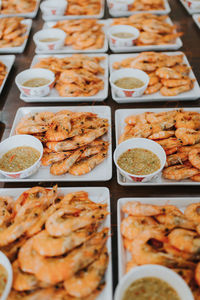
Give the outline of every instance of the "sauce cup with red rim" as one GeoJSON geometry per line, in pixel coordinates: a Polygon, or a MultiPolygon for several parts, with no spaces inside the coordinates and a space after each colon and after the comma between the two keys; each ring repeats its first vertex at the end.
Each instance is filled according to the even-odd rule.
{"type": "Polygon", "coordinates": [[[15,135],[6,139],[0,143],[0,158],[6,153],[11,150],[18,147],[31,147],[38,151],[40,154],[40,156],[36,162],[31,166],[21,171],[15,172],[8,172],[0,169],[0,173],[5,176],[9,178],[14,178],[19,179],[28,177],[32,175],[39,169],[42,156],[43,156],[43,147],[42,143],[38,139],[33,136],[29,135],[15,135]]]}
{"type": "Polygon", "coordinates": [[[68,2],[65,0],[46,0],[41,3],[40,8],[43,14],[43,15],[48,16],[61,16],[65,14],[67,8],[68,2]]]}
{"type": "Polygon", "coordinates": [[[114,93],[117,97],[124,98],[129,98],[138,97],[142,95],[147,87],[149,83],[149,77],[145,72],[138,69],[129,68],[125,68],[123,69],[117,70],[112,72],[110,76],[110,83],[114,93]],[[138,88],[130,89],[126,89],[118,87],[115,83],[116,81],[126,77],[134,77],[141,80],[144,84],[142,87],[138,88]]]}
{"type": "Polygon", "coordinates": [[[12,286],[13,276],[13,272],[12,267],[10,262],[4,253],[0,251],[0,265],[2,265],[5,269],[7,273],[7,280],[5,288],[3,291],[2,296],[1,294],[0,300],[6,300],[10,292],[12,286]]]}
{"type": "Polygon", "coordinates": [[[150,265],[138,266],[134,267],[133,269],[128,272],[125,276],[123,276],[118,285],[115,291],[114,300],[124,300],[124,294],[125,292],[131,284],[135,281],[143,278],[150,277],[156,278],[162,280],[175,290],[180,300],[194,300],[194,298],[191,291],[189,287],[186,283],[182,278],[182,277],[172,270],[166,267],[158,265],[148,264],[150,265]]]}
{"type": "Polygon", "coordinates": [[[21,92],[25,95],[29,97],[36,97],[34,96],[42,97],[47,96],[50,92],[50,91],[53,87],[54,86],[55,76],[53,72],[49,70],[41,68],[31,68],[33,69],[28,69],[23,71],[16,76],[15,81],[16,84],[21,92]],[[25,82],[35,78],[44,78],[50,81],[45,85],[44,85],[37,87],[28,87],[23,85],[25,82]]]}
{"type": "Polygon", "coordinates": [[[165,165],[166,161],[166,155],[164,149],[157,143],[151,140],[143,138],[133,138],[125,141],[119,144],[116,148],[114,152],[114,161],[116,166],[120,173],[128,179],[137,182],[147,182],[152,180],[158,176],[161,172],[165,165]],[[118,164],[118,160],[121,154],[125,152],[130,149],[134,149],[135,148],[140,148],[149,150],[153,152],[159,158],[160,162],[160,168],[156,171],[150,174],[146,175],[140,175],[129,173],[123,170],[118,164]]]}
{"type": "Polygon", "coordinates": [[[111,26],[108,32],[109,42],[112,47],[131,47],[135,45],[135,42],[138,38],[140,34],[139,30],[136,28],[132,26],[126,25],[114,25],[116,26],[111,26]],[[118,33],[129,33],[133,35],[132,37],[124,38],[117,37],[113,34],[117,34],[118,33]]]}
{"type": "Polygon", "coordinates": [[[108,6],[110,10],[125,12],[129,11],[132,8],[134,0],[108,0],[108,6]]]}
{"type": "Polygon", "coordinates": [[[46,29],[38,31],[33,37],[33,39],[37,47],[41,50],[45,51],[58,50],[64,47],[66,36],[67,36],[65,32],[62,30],[54,28],[50,28],[52,29],[46,29]],[[45,39],[57,39],[54,41],[48,41],[50,42],[43,41],[41,41],[45,39]]]}

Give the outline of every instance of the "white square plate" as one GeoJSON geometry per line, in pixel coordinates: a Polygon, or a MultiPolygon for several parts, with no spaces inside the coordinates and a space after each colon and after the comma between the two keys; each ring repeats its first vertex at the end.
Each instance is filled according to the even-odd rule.
{"type": "MultiPolygon", "coordinates": [[[[161,10],[138,11],[128,11],[124,12],[116,10],[110,9],[109,10],[109,14],[114,17],[119,17],[128,16],[139,13],[148,13],[160,15],[164,15],[170,13],[171,10],[169,4],[167,0],[164,0],[165,9],[161,10]]],[[[107,0],[107,2],[108,4],[108,0],[107,0]]]]}
{"type": "Polygon", "coordinates": [[[200,14],[193,14],[192,16],[194,21],[200,30],[200,21],[198,19],[200,18],[200,14]]]}
{"type": "Polygon", "coordinates": [[[23,53],[27,43],[29,36],[32,24],[32,20],[30,19],[26,19],[21,21],[22,24],[26,24],[27,25],[27,29],[24,35],[27,35],[27,37],[24,41],[22,45],[17,47],[1,48],[0,49],[0,53],[23,53]]]}
{"type": "MultiPolygon", "coordinates": [[[[92,101],[98,102],[102,101],[106,99],[108,95],[108,55],[106,54],[101,54],[97,53],[99,54],[86,54],[84,55],[90,56],[94,56],[105,57],[105,58],[100,64],[102,68],[104,68],[105,72],[104,75],[99,75],[99,79],[100,78],[104,80],[104,89],[98,92],[96,95],[88,97],[62,97],[60,96],[55,88],[53,88],[48,96],[44,97],[40,97],[36,96],[32,97],[29,97],[21,93],[20,95],[20,99],[26,102],[47,102],[45,103],[54,102],[52,103],[59,102],[94,102],[92,101]]],[[[52,55],[35,55],[32,62],[31,67],[34,65],[38,62],[40,58],[44,58],[52,56],[52,55]]],[[[70,57],[73,55],[71,54],[68,54],[64,55],[53,55],[55,57],[61,58],[66,57],[70,57]]]]}
{"type": "MultiPolygon", "coordinates": [[[[183,44],[180,38],[178,37],[175,42],[176,43],[171,44],[155,45],[140,46],[124,47],[113,47],[109,42],[109,46],[112,51],[112,52],[116,53],[125,52],[131,52],[150,51],[158,51],[173,50],[177,50],[182,47],[183,44]]],[[[166,22],[169,23],[170,25],[174,25],[171,19],[167,17],[166,22]]],[[[109,19],[109,24],[112,24],[112,19],[109,19]]]]}
{"type": "MultiPolygon", "coordinates": [[[[38,54],[44,54],[63,53],[100,53],[107,52],[108,50],[108,43],[106,34],[107,28],[107,24],[106,20],[99,20],[98,23],[103,24],[104,24],[104,27],[102,28],[105,34],[104,44],[102,48],[98,49],[92,49],[76,50],[71,46],[64,46],[63,48],[55,50],[42,50],[37,47],[36,46],[35,52],[38,54]]],[[[48,29],[53,27],[57,22],[55,21],[53,22],[48,22],[44,23],[43,29],[48,29]]]]}
{"type": "Polygon", "coordinates": [[[105,0],[101,0],[101,9],[99,13],[100,14],[94,15],[68,15],[60,16],[56,16],[50,15],[52,16],[46,16],[42,15],[43,20],[46,21],[64,20],[71,19],[99,19],[103,18],[105,9],[105,0]]]}
{"type": "Polygon", "coordinates": [[[96,113],[99,117],[103,118],[107,118],[109,123],[109,129],[107,134],[102,137],[105,140],[109,142],[109,146],[108,155],[106,159],[99,165],[95,167],[92,171],[84,175],[80,176],[74,176],[68,173],[63,175],[57,176],[53,176],[50,172],[49,167],[40,166],[39,170],[34,174],[30,177],[22,179],[17,179],[7,178],[0,174],[0,182],[46,182],[54,182],[52,181],[61,182],[79,182],[88,181],[86,182],[93,181],[109,181],[112,177],[112,148],[111,125],[111,111],[109,106],[84,106],[50,107],[25,107],[19,108],[16,114],[13,125],[11,130],[10,135],[11,136],[15,134],[15,129],[21,118],[28,114],[32,114],[37,112],[46,111],[58,112],[58,111],[67,109],[76,112],[89,112],[96,113]]]}
{"type": "MultiPolygon", "coordinates": [[[[118,142],[119,138],[123,132],[126,124],[124,123],[125,118],[131,115],[135,115],[140,114],[146,112],[153,112],[158,113],[158,112],[175,110],[176,108],[150,108],[148,109],[122,109],[116,110],[115,115],[115,127],[116,141],[116,145],[118,145],[118,142]]],[[[200,185],[200,183],[199,182],[195,182],[189,179],[178,181],[174,181],[165,179],[161,176],[160,176],[153,180],[149,182],[141,183],[143,182],[135,182],[131,180],[126,179],[120,174],[118,170],[117,171],[117,178],[118,184],[125,186],[158,186],[179,185],[185,185],[183,186],[190,185],[200,185]]],[[[200,108],[198,107],[193,107],[187,108],[189,107],[185,108],[182,108],[186,111],[194,111],[200,113],[200,108]]],[[[177,108],[179,109],[182,107],[177,108]]]]}
{"type": "Polygon", "coordinates": [[[2,90],[6,81],[10,71],[14,63],[15,59],[15,55],[0,55],[0,61],[5,64],[7,68],[6,71],[7,72],[5,77],[0,87],[0,94],[2,90]]]}
{"type": "MultiPolygon", "coordinates": [[[[23,13],[9,14],[0,14],[0,18],[9,17],[24,17],[31,18],[35,18],[37,14],[39,8],[40,0],[37,0],[36,6],[34,11],[32,12],[23,13]]],[[[13,1],[11,0],[10,0],[11,2],[13,1]]]]}
{"type": "MultiPolygon", "coordinates": [[[[65,194],[83,190],[89,194],[89,198],[93,201],[97,203],[106,203],[108,206],[108,212],[110,213],[110,197],[109,189],[108,189],[104,187],[78,187],[72,188],[68,187],[70,188],[59,188],[58,190],[61,194],[65,193],[65,194]]],[[[106,283],[105,287],[101,293],[97,298],[96,300],[112,300],[112,258],[111,239],[111,235],[110,235],[107,241],[106,245],[108,250],[109,256],[109,261],[107,269],[105,275],[105,283],[106,283]]],[[[0,195],[3,196],[12,196],[15,200],[28,188],[13,188],[11,189],[0,189],[0,195]]],[[[107,227],[111,228],[110,214],[104,220],[102,227],[107,227]]]]}
{"type": "MultiPolygon", "coordinates": [[[[131,97],[123,98],[117,97],[114,93],[112,88],[111,87],[112,94],[112,98],[118,103],[136,103],[155,102],[168,101],[166,102],[173,101],[182,101],[195,100],[199,98],[200,92],[200,87],[192,70],[191,68],[189,75],[190,78],[195,80],[193,89],[187,92],[182,93],[176,96],[166,97],[168,96],[163,96],[158,92],[153,94],[147,95],[143,95],[139,97],[131,97]]],[[[110,74],[113,70],[112,66],[114,62],[121,61],[124,59],[128,57],[135,57],[139,54],[134,53],[136,54],[119,54],[111,55],[109,56],[109,60],[110,74]]],[[[189,66],[190,67],[191,67],[187,59],[187,58],[183,52],[165,52],[165,54],[170,55],[175,55],[184,54],[183,62],[189,66]]]]}
{"type": "Polygon", "coordinates": [[[138,201],[145,204],[161,205],[165,205],[168,204],[177,206],[181,211],[185,211],[184,210],[188,205],[192,203],[196,203],[200,202],[200,198],[186,198],[181,197],[171,198],[170,197],[164,198],[159,198],[155,197],[153,198],[120,198],[117,203],[118,203],[117,210],[117,221],[118,227],[117,225],[118,233],[118,279],[120,280],[123,276],[125,273],[126,264],[131,258],[130,253],[124,248],[123,243],[123,239],[120,230],[121,223],[125,216],[127,215],[122,212],[122,206],[126,203],[130,201],[138,201]]]}
{"type": "Polygon", "coordinates": [[[194,9],[190,8],[185,0],[180,0],[180,1],[189,14],[193,14],[198,13],[200,12],[200,8],[198,9],[194,9]]]}

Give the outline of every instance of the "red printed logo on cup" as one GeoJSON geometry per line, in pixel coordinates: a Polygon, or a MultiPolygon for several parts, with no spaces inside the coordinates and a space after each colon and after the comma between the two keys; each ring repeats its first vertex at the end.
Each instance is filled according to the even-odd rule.
{"type": "Polygon", "coordinates": [[[52,9],[51,13],[52,11],[52,15],[55,15],[56,13],[56,9],[52,9]]]}
{"type": "Polygon", "coordinates": [[[9,177],[14,178],[19,178],[20,176],[20,174],[15,174],[17,175],[12,174],[14,175],[9,175],[9,177]]]}
{"type": "Polygon", "coordinates": [[[126,90],[123,91],[126,97],[132,97],[132,96],[134,93],[134,91],[124,91],[126,90]]]}
{"type": "Polygon", "coordinates": [[[116,40],[112,38],[111,39],[112,43],[115,44],[116,42],[116,40]]]}
{"type": "Polygon", "coordinates": [[[140,178],[132,176],[130,176],[133,181],[137,182],[141,182],[144,178],[140,178]]]}
{"type": "Polygon", "coordinates": [[[49,44],[51,45],[48,45],[49,50],[53,50],[54,48],[54,44],[49,44]]]}
{"type": "Polygon", "coordinates": [[[190,8],[192,3],[190,2],[188,2],[188,7],[190,8]]]}
{"type": "Polygon", "coordinates": [[[24,88],[22,88],[23,92],[27,95],[30,95],[30,89],[24,88]]]}
{"type": "Polygon", "coordinates": [[[113,3],[109,3],[109,8],[112,9],[114,5],[113,3]]]}

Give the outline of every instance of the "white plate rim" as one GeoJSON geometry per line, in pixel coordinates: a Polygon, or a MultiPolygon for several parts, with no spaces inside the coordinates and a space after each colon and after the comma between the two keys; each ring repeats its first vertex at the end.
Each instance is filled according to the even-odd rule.
{"type": "Polygon", "coordinates": [[[199,23],[198,18],[200,18],[200,14],[193,14],[192,17],[198,28],[200,29],[200,21],[199,23]]]}
{"type": "Polygon", "coordinates": [[[181,3],[184,7],[188,13],[192,15],[193,14],[200,12],[200,9],[194,10],[196,9],[192,9],[188,7],[184,0],[180,0],[181,3]]]}
{"type": "Polygon", "coordinates": [[[14,55],[0,55],[0,61],[4,63],[5,64],[7,68],[6,72],[7,72],[5,77],[3,81],[1,86],[0,87],[0,95],[3,89],[5,84],[10,72],[16,58],[16,56],[14,55]],[[7,62],[7,66],[5,60],[9,60],[7,62]]]}

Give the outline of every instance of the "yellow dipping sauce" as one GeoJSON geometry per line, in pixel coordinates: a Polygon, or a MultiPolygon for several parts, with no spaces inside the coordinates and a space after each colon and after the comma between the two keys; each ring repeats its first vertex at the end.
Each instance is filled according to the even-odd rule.
{"type": "Polygon", "coordinates": [[[141,80],[134,77],[123,77],[125,78],[121,78],[115,81],[114,83],[117,87],[125,89],[129,89],[142,88],[140,87],[144,86],[144,82],[141,80]]]}
{"type": "Polygon", "coordinates": [[[120,32],[112,34],[112,35],[116,37],[125,39],[128,38],[132,38],[135,36],[131,33],[127,32],[120,32]]]}
{"type": "Polygon", "coordinates": [[[7,271],[0,263],[0,297],[1,297],[3,293],[7,283],[7,278],[8,276],[7,271]]]}
{"type": "Polygon", "coordinates": [[[45,78],[41,78],[37,77],[39,78],[33,78],[29,80],[24,82],[22,85],[26,87],[38,87],[46,85],[51,81],[45,78]]]}
{"type": "Polygon", "coordinates": [[[60,40],[57,38],[44,38],[46,39],[41,39],[40,42],[54,42],[60,40]]]}
{"type": "Polygon", "coordinates": [[[181,300],[176,291],[166,282],[157,278],[153,277],[145,277],[147,278],[142,278],[135,281],[128,287],[123,296],[122,300],[181,300]]]}
{"type": "Polygon", "coordinates": [[[138,175],[146,175],[151,174],[158,170],[161,166],[160,160],[156,154],[149,150],[141,148],[136,148],[132,149],[129,149],[125,152],[120,155],[117,161],[118,164],[120,168],[127,172],[131,174],[138,175]]]}
{"type": "Polygon", "coordinates": [[[38,160],[40,156],[40,152],[37,150],[31,147],[26,146],[24,147],[18,147],[14,148],[3,155],[0,160],[0,169],[7,172],[18,172],[26,169],[30,167],[38,160]]]}

